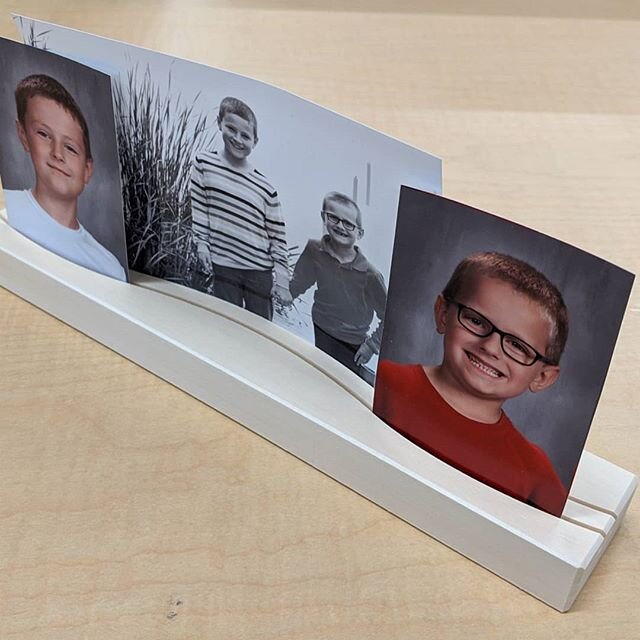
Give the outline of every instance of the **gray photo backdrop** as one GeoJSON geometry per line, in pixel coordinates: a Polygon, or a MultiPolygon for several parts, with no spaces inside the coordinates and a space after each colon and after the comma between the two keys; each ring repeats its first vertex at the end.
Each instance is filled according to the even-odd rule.
{"type": "Polygon", "coordinates": [[[522,259],[546,275],[561,290],[569,315],[569,337],[561,362],[561,375],[551,388],[537,394],[527,393],[505,403],[505,410],[517,428],[528,438],[546,451],[566,487],[570,487],[603,386],[634,278],[631,273],[572,246],[517,224],[442,197],[402,186],[400,199],[381,358],[403,363],[436,364],[442,362],[442,337],[436,331],[432,308],[436,297],[444,288],[456,265],[469,254],[480,251],[498,251],[522,259]]]}
{"type": "Polygon", "coordinates": [[[17,190],[32,188],[36,181],[30,157],[23,149],[17,135],[15,122],[17,117],[14,94],[18,82],[28,75],[42,73],[57,79],[73,96],[87,121],[94,164],[94,174],[78,200],[78,217],[83,226],[106,248],[111,251],[127,272],[127,258],[122,201],[122,191],[110,76],[52,53],[0,38],[0,59],[3,63],[0,84],[0,174],[4,189],[17,190]]]}

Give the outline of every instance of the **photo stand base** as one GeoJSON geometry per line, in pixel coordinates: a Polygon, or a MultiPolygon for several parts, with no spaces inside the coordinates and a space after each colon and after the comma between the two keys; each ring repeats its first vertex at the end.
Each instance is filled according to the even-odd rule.
{"type": "Polygon", "coordinates": [[[443,543],[562,612],[569,609],[617,531],[637,485],[636,476],[596,456],[584,451],[562,518],[557,518],[504,495],[456,470],[412,444],[371,413],[373,391],[370,386],[322,352],[278,326],[210,296],[140,274],[133,274],[129,285],[77,266],[43,249],[21,236],[0,219],[0,285],[166,380],[325,473],[443,543]]]}

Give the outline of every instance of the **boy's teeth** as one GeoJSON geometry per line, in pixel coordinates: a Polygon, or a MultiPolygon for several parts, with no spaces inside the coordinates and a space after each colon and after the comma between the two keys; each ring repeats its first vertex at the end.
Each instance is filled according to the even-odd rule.
{"type": "Polygon", "coordinates": [[[501,377],[502,374],[498,371],[486,365],[480,361],[471,354],[468,354],[470,360],[472,364],[484,372],[491,376],[496,378],[501,377]]]}

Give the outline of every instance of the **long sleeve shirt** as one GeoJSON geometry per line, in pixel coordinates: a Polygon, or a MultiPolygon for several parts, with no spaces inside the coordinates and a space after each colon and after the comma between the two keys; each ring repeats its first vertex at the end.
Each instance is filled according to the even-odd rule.
{"type": "Polygon", "coordinates": [[[295,267],[289,290],[294,299],[316,284],[312,315],[313,322],[330,335],[349,344],[359,345],[366,341],[375,353],[379,352],[387,297],[386,289],[382,275],[373,267],[357,247],[355,260],[343,264],[332,254],[328,241],[328,236],[324,236],[321,240],[309,240],[295,267]],[[368,336],[375,314],[379,320],[378,325],[370,336],[368,336]]]}
{"type": "Polygon", "coordinates": [[[288,257],[285,224],[276,190],[261,173],[254,168],[244,171],[233,167],[226,162],[218,152],[200,152],[195,158],[191,175],[192,224],[196,242],[207,244],[214,264],[241,269],[274,270],[277,283],[286,287],[289,279],[288,257]]]}

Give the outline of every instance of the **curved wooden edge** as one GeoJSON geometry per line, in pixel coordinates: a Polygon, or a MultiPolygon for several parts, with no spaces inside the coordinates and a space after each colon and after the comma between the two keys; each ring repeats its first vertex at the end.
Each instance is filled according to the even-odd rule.
{"type": "Polygon", "coordinates": [[[371,409],[373,404],[373,388],[362,379],[308,342],[274,323],[212,296],[175,283],[170,282],[141,273],[132,271],[130,283],[199,307],[226,318],[268,339],[301,358],[310,365],[332,379],[366,407],[371,409]]]}

